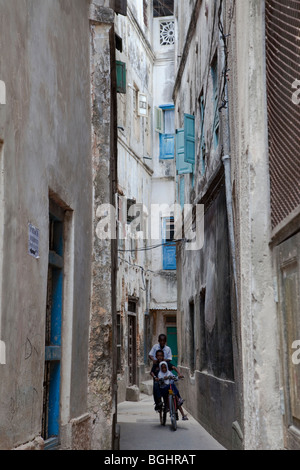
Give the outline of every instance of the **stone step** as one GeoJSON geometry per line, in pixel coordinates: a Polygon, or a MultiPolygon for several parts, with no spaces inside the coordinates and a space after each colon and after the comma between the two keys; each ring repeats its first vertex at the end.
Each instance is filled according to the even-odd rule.
{"type": "Polygon", "coordinates": [[[148,380],[150,381],[145,381],[141,382],[140,387],[140,392],[146,395],[151,396],[153,395],[153,380],[148,380]]]}

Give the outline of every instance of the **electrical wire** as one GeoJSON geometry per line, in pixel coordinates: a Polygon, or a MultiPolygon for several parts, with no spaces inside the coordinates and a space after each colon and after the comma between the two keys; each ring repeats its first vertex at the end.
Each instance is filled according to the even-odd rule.
{"type": "MultiPolygon", "coordinates": [[[[218,101],[221,106],[216,106],[214,115],[213,120],[214,124],[216,121],[217,113],[220,113],[222,110],[227,108],[228,102],[226,98],[226,88],[228,81],[228,75],[227,75],[230,70],[228,68],[228,57],[229,53],[228,46],[228,39],[231,34],[231,29],[233,17],[235,15],[231,14],[229,29],[226,35],[224,31],[224,26],[221,18],[223,7],[223,0],[220,0],[220,3],[218,11],[218,27],[224,46],[224,66],[222,72],[222,79],[219,84],[218,95],[218,101]]],[[[207,104],[207,100],[208,82],[210,76],[209,69],[211,63],[212,47],[213,42],[214,38],[216,19],[216,5],[215,3],[213,26],[212,35],[211,33],[210,51],[208,57],[208,62],[206,66],[207,74],[204,105],[203,112],[203,117],[201,125],[201,132],[200,145],[202,145],[204,132],[205,116],[207,104]]],[[[214,136],[212,132],[212,135],[210,139],[208,147],[210,150],[214,136]]],[[[233,2],[233,12],[235,8],[235,0],[233,2]]]]}
{"type": "Polygon", "coordinates": [[[146,247],[142,248],[130,249],[126,250],[118,249],[118,252],[122,253],[133,252],[140,252],[151,251],[160,247],[169,246],[174,246],[174,243],[184,242],[187,240],[183,239],[177,239],[179,240],[174,240],[171,242],[167,242],[159,244],[146,247]]]}

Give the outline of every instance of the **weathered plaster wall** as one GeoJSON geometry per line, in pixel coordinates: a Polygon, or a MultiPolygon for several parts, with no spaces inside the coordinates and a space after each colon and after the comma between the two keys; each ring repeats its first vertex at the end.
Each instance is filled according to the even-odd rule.
{"type": "Polygon", "coordinates": [[[63,369],[70,381],[62,387],[62,399],[66,405],[63,426],[71,419],[87,411],[87,357],[90,281],[91,218],[90,105],[89,41],[88,4],[86,0],[22,1],[0,1],[0,32],[1,54],[0,61],[1,79],[6,83],[6,119],[2,124],[4,188],[4,256],[3,261],[1,311],[2,339],[6,342],[7,364],[0,367],[0,449],[9,449],[38,438],[41,431],[45,340],[45,329],[49,236],[48,196],[50,188],[73,212],[70,236],[73,243],[70,254],[73,259],[73,269],[67,259],[68,270],[66,276],[71,287],[67,295],[72,314],[73,327],[70,332],[70,343],[64,345],[63,354],[71,350],[74,368],[68,355],[63,355],[63,369]],[[40,229],[40,258],[36,260],[28,255],[28,222],[40,229]]]}
{"type": "Polygon", "coordinates": [[[227,448],[232,448],[232,423],[238,419],[238,410],[236,410],[236,397],[232,340],[231,312],[232,308],[231,301],[230,261],[227,228],[227,221],[224,188],[216,196],[215,200],[205,214],[205,241],[203,249],[199,252],[187,252],[183,244],[178,250],[178,329],[179,363],[184,369],[186,379],[182,385],[187,407],[196,419],[220,442],[227,448]],[[191,313],[190,302],[193,302],[193,317],[191,313]]]}
{"type": "Polygon", "coordinates": [[[91,74],[92,96],[92,147],[93,169],[93,242],[91,306],[89,353],[89,384],[88,405],[92,420],[91,427],[91,443],[92,449],[99,450],[111,449],[114,436],[114,416],[116,412],[116,342],[115,338],[116,310],[115,300],[116,296],[116,261],[117,251],[116,240],[101,240],[98,231],[98,225],[100,221],[99,209],[102,204],[115,204],[114,194],[116,190],[116,162],[117,156],[116,145],[117,133],[115,51],[114,23],[115,15],[110,8],[103,9],[95,8],[91,13],[91,74]]]}
{"type": "MultiPolygon", "coordinates": [[[[174,161],[159,161],[159,135],[153,131],[154,115],[154,106],[172,103],[172,92],[174,81],[174,47],[160,48],[159,40],[158,20],[152,29],[152,6],[148,12],[148,28],[144,22],[143,1],[132,0],[128,2],[128,17],[118,17],[116,24],[116,32],[122,39],[123,52],[117,51],[117,59],[126,63],[127,73],[127,83],[126,94],[118,94],[118,188],[119,194],[144,204],[149,216],[148,225],[144,230],[149,240],[133,242],[129,239],[119,242],[119,261],[118,284],[118,310],[122,320],[122,371],[118,378],[119,396],[120,401],[124,398],[128,381],[128,302],[132,296],[137,300],[137,345],[138,383],[144,378],[145,360],[145,341],[150,341],[145,332],[145,312],[149,312],[150,304],[155,308],[176,308],[176,276],[172,275],[161,278],[152,272],[162,271],[162,247],[149,251],[137,251],[142,248],[161,242],[161,233],[158,240],[151,239],[151,203],[173,204],[175,195],[174,176],[174,161]],[[148,117],[144,118],[137,115],[137,90],[147,95],[148,117]]],[[[130,234],[127,227],[126,233],[130,234]]]]}
{"type": "Polygon", "coordinates": [[[236,7],[230,43],[231,56],[232,84],[230,88],[230,105],[232,136],[232,177],[235,194],[234,200],[235,208],[236,231],[239,260],[238,267],[239,272],[238,281],[240,296],[241,324],[243,350],[245,447],[249,449],[277,449],[282,447],[282,421],[280,412],[278,338],[275,300],[274,295],[271,251],[269,247],[270,235],[270,195],[267,140],[267,121],[264,42],[264,2],[253,0],[246,2],[236,2],[236,7]]]}
{"type": "MultiPolygon", "coordinates": [[[[205,212],[204,227],[205,225],[203,250],[192,252],[187,251],[184,245],[179,246],[177,252],[178,274],[178,332],[179,362],[184,368],[184,375],[188,378],[182,386],[187,397],[187,405],[193,415],[227,448],[238,448],[242,445],[232,427],[235,421],[241,424],[241,412],[239,404],[239,391],[236,385],[239,379],[239,369],[234,326],[235,306],[228,235],[228,226],[222,153],[221,129],[219,133],[219,145],[215,145],[213,133],[216,111],[213,88],[212,65],[217,58],[218,70],[218,90],[221,90],[222,73],[224,65],[218,25],[218,14],[219,2],[195,1],[183,7],[182,2],[177,2],[177,25],[179,37],[177,59],[177,74],[174,91],[176,110],[176,128],[183,128],[184,113],[195,115],[196,153],[196,162],[193,175],[185,175],[185,203],[203,204],[205,212]],[[200,104],[201,95],[204,101],[203,135],[200,104]],[[202,162],[201,146],[205,139],[205,163],[202,162]]],[[[224,118],[220,114],[220,127],[224,118]]]]}
{"type": "Polygon", "coordinates": [[[125,198],[119,215],[120,229],[120,236],[126,236],[125,240],[119,240],[118,267],[117,296],[117,310],[121,317],[121,326],[122,330],[121,341],[121,372],[118,376],[118,401],[124,401],[126,397],[126,390],[129,384],[128,361],[128,303],[132,297],[137,301],[136,307],[137,373],[137,386],[144,378],[144,335],[145,313],[148,307],[147,302],[147,297],[150,293],[151,284],[149,271],[151,252],[138,251],[151,244],[149,219],[143,229],[143,237],[139,240],[131,240],[129,224],[127,222],[127,199],[135,200],[137,204],[144,204],[146,213],[150,215],[151,201],[152,154],[153,74],[153,51],[149,41],[151,37],[151,17],[147,27],[144,22],[143,9],[143,2],[132,1],[128,3],[127,17],[118,17],[116,21],[116,32],[122,39],[123,52],[117,51],[117,59],[126,63],[126,94],[118,94],[118,194],[125,198]],[[138,92],[145,94],[147,98],[148,116],[142,117],[138,115],[138,92]]]}

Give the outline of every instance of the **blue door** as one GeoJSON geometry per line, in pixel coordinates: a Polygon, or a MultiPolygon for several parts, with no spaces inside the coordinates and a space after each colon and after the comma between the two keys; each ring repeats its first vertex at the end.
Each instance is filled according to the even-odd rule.
{"type": "Polygon", "coordinates": [[[63,307],[63,269],[64,265],[63,256],[63,212],[60,208],[56,208],[55,215],[50,212],[49,229],[49,255],[48,276],[47,301],[45,343],[45,363],[44,386],[42,435],[45,441],[45,449],[54,447],[59,443],[60,421],[60,396],[61,374],[62,315],[63,307]]]}

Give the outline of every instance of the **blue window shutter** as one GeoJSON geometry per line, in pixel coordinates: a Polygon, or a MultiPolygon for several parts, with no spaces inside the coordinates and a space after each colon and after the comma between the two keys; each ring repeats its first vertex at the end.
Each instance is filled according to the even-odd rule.
{"type": "Polygon", "coordinates": [[[176,243],[169,242],[168,243],[166,239],[167,233],[167,219],[163,219],[163,243],[167,243],[169,244],[163,246],[163,270],[176,270],[177,265],[176,264],[176,243]]]}
{"type": "Polygon", "coordinates": [[[164,246],[163,257],[163,270],[176,270],[176,247],[175,243],[170,245],[164,246]]]}
{"type": "Polygon", "coordinates": [[[174,159],[175,147],[175,142],[174,135],[172,134],[160,134],[160,159],[174,159]]]}
{"type": "Polygon", "coordinates": [[[176,130],[176,168],[179,175],[185,174],[189,174],[193,173],[193,167],[190,163],[186,163],[184,157],[184,129],[179,129],[181,130],[176,130]]]}
{"type": "Polygon", "coordinates": [[[127,94],[126,93],[126,65],[125,63],[120,61],[116,61],[116,65],[117,83],[117,93],[127,94]]]}
{"type": "Polygon", "coordinates": [[[195,117],[191,115],[185,114],[184,117],[184,161],[193,165],[195,165],[195,117]]]}

